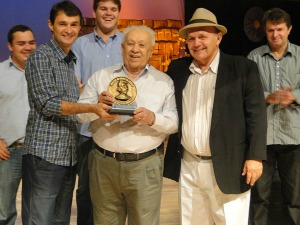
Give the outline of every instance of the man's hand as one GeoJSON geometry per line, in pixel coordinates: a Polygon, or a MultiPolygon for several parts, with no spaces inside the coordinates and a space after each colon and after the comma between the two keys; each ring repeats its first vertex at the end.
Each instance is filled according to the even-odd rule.
{"type": "Polygon", "coordinates": [[[0,139],[0,160],[8,160],[10,157],[10,153],[7,149],[7,146],[5,142],[4,141],[0,139]]]}
{"type": "Polygon", "coordinates": [[[101,119],[106,120],[111,120],[116,118],[120,116],[116,114],[110,114],[106,112],[112,107],[110,106],[109,106],[103,103],[98,103],[98,105],[97,103],[95,107],[95,111],[94,113],[98,115],[101,119]]]}
{"type": "Polygon", "coordinates": [[[286,87],[288,88],[283,88],[280,90],[281,94],[281,99],[280,104],[281,108],[286,108],[291,104],[296,101],[296,99],[294,95],[293,95],[291,91],[295,88],[292,87],[286,87]]]}
{"type": "Polygon", "coordinates": [[[269,104],[278,104],[280,101],[280,94],[279,92],[275,92],[270,94],[266,97],[266,103],[269,104]]]}
{"type": "Polygon", "coordinates": [[[115,102],[113,97],[109,92],[105,91],[103,91],[98,97],[98,102],[100,103],[104,103],[108,105],[112,105],[115,102]]]}
{"type": "Polygon", "coordinates": [[[246,183],[251,185],[252,187],[258,179],[262,174],[263,169],[262,162],[261,160],[246,160],[244,166],[242,176],[247,176],[246,179],[246,183]]]}
{"type": "Polygon", "coordinates": [[[151,111],[143,107],[141,107],[134,111],[134,113],[133,120],[138,123],[141,124],[143,124],[151,126],[154,124],[155,120],[155,114],[151,111]]]}

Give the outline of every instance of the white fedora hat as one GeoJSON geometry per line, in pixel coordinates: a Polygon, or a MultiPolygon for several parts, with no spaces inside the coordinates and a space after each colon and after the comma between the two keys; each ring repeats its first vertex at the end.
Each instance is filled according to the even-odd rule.
{"type": "Polygon", "coordinates": [[[204,8],[198,8],[194,13],[188,24],[186,26],[179,30],[179,34],[181,37],[186,39],[188,35],[188,29],[197,27],[212,26],[217,28],[223,35],[227,33],[227,31],[226,27],[223,26],[218,24],[217,21],[216,17],[213,13],[208,10],[204,8]]]}

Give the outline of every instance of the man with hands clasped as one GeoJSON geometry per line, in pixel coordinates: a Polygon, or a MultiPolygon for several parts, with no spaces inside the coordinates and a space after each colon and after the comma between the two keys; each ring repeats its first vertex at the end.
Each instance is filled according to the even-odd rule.
{"type": "Polygon", "coordinates": [[[278,8],[273,8],[265,12],[263,19],[263,24],[268,43],[250,52],[248,58],[253,60],[257,63],[264,91],[268,119],[267,142],[267,160],[263,162],[264,172],[252,190],[251,196],[250,215],[250,225],[264,225],[269,224],[268,217],[269,202],[271,194],[271,190],[274,173],[277,166],[281,182],[282,204],[283,220],[285,225],[300,225],[300,122],[299,118],[300,112],[300,47],[289,42],[288,37],[292,29],[291,19],[289,14],[283,10],[278,8]]]}

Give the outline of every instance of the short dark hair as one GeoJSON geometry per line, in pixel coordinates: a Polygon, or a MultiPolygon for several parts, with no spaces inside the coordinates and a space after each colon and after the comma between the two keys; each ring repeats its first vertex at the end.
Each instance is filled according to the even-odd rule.
{"type": "Polygon", "coordinates": [[[56,18],[59,12],[63,11],[66,15],[70,17],[73,16],[79,16],[80,18],[80,23],[82,26],[83,22],[83,18],[82,14],[80,10],[75,4],[70,1],[66,0],[67,1],[62,1],[57,3],[51,8],[50,15],[49,19],[52,24],[54,24],[56,18]]]}
{"type": "Polygon", "coordinates": [[[119,0],[94,0],[93,7],[93,9],[95,12],[98,6],[98,3],[102,1],[104,2],[109,1],[111,1],[118,6],[119,13],[121,10],[121,1],[119,0]]]}
{"type": "Polygon", "coordinates": [[[291,23],[291,18],[289,14],[285,11],[279,8],[273,8],[269,10],[268,10],[264,13],[263,20],[263,25],[265,29],[267,21],[270,21],[276,24],[282,23],[286,23],[287,27],[290,28],[292,24],[291,23]]]}
{"type": "Polygon", "coordinates": [[[8,41],[11,45],[13,41],[13,34],[17,32],[21,32],[30,31],[33,33],[32,29],[26,25],[20,24],[18,25],[16,25],[12,27],[9,31],[7,35],[7,36],[8,41]]]}

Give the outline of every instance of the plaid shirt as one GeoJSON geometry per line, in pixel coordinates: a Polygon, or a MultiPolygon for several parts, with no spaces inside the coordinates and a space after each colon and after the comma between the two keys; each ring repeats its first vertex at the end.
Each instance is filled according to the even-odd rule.
{"type": "Polygon", "coordinates": [[[79,87],[74,72],[74,61],[77,59],[71,50],[67,56],[53,39],[47,43],[40,46],[36,51],[31,54],[26,63],[25,75],[28,83],[28,93],[30,108],[26,131],[25,142],[25,154],[31,154],[39,157],[51,163],[64,166],[73,166],[76,162],[76,142],[77,124],[75,115],[61,115],[61,101],[77,102],[79,95],[79,87]]]}

